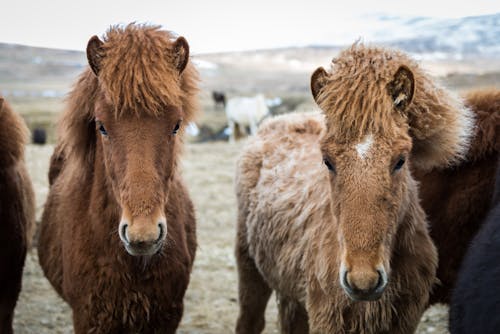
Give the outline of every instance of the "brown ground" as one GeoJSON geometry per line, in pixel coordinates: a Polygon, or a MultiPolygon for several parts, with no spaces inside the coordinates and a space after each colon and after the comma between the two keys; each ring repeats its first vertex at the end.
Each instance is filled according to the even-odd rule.
{"type": "MultiPolygon", "coordinates": [[[[183,320],[178,333],[232,333],[238,309],[235,262],[233,254],[236,208],[233,186],[233,178],[235,161],[242,144],[230,145],[226,143],[207,143],[205,144],[189,144],[183,158],[184,176],[187,182],[197,210],[199,247],[190,285],[185,300],[185,311],[183,320]]],[[[24,275],[23,290],[16,309],[15,326],[16,333],[50,334],[55,333],[72,333],[71,314],[69,307],[59,298],[43,275],[39,266],[35,250],[31,250],[28,256],[24,275]]],[[[47,176],[48,161],[52,150],[52,146],[28,146],[27,159],[37,197],[37,209],[39,218],[48,191],[47,176]]],[[[447,333],[446,326],[447,311],[445,307],[433,307],[426,312],[417,333],[447,333]]],[[[267,311],[267,324],[265,333],[277,333],[276,314],[276,304],[272,298],[267,311]]]]}

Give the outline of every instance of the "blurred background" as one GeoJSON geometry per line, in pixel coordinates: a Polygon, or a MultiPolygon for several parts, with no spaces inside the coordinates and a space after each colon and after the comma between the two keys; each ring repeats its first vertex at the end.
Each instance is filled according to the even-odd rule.
{"type": "MultiPolygon", "coordinates": [[[[27,159],[37,195],[37,217],[41,214],[48,189],[46,174],[50,155],[56,138],[55,123],[64,106],[64,98],[79,74],[87,65],[84,50],[91,35],[102,36],[110,25],[134,22],[158,24],[185,37],[190,45],[192,60],[201,74],[201,88],[200,97],[202,113],[187,135],[187,146],[183,161],[184,175],[188,182],[197,210],[200,245],[190,286],[187,293],[185,315],[179,333],[232,333],[237,313],[236,277],[233,248],[236,207],[233,188],[234,163],[251,125],[244,122],[236,129],[229,128],[226,113],[231,107],[255,108],[258,94],[264,98],[266,107],[258,112],[255,120],[258,124],[264,117],[291,112],[316,110],[309,89],[309,77],[317,66],[328,67],[331,60],[340,50],[356,41],[399,48],[409,53],[430,73],[446,87],[459,93],[482,87],[500,87],[500,1],[479,0],[466,2],[427,0],[408,2],[383,0],[341,2],[310,0],[296,3],[282,0],[226,1],[221,0],[203,1],[75,1],[55,0],[48,1],[18,0],[3,5],[0,23],[0,92],[24,118],[32,131],[32,140],[40,144],[27,146],[27,159]],[[232,134],[242,138],[234,143],[227,142],[232,134]]],[[[70,310],[52,289],[41,273],[35,251],[30,251],[26,266],[23,291],[16,313],[16,329],[18,333],[72,333],[70,310]]],[[[429,310],[423,317],[419,333],[446,333],[447,307],[439,306],[429,310]]],[[[267,333],[277,332],[275,306],[273,301],[268,309],[267,333]]]]}

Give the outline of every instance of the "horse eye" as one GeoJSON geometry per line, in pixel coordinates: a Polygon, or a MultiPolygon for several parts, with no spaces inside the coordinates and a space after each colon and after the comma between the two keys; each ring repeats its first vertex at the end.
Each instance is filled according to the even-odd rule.
{"type": "Polygon", "coordinates": [[[400,158],[394,167],[393,172],[397,171],[401,169],[405,163],[405,159],[404,157],[400,157],[400,158]]]}
{"type": "Polygon", "coordinates": [[[101,122],[98,121],[99,129],[100,133],[104,136],[108,136],[108,134],[104,126],[101,122]]]}
{"type": "Polygon", "coordinates": [[[176,125],[172,133],[173,133],[173,135],[177,134],[177,133],[180,128],[180,120],[176,125]]]}
{"type": "Polygon", "coordinates": [[[336,170],[334,165],[330,162],[328,158],[323,158],[324,163],[331,172],[336,173],[336,170]]]}

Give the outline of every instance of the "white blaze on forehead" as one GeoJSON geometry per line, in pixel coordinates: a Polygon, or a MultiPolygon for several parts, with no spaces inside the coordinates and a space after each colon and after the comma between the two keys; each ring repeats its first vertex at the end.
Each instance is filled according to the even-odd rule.
{"type": "Polygon", "coordinates": [[[362,142],[358,143],[355,147],[358,154],[361,159],[365,159],[366,158],[371,147],[373,143],[373,136],[370,134],[366,136],[362,142]]]}

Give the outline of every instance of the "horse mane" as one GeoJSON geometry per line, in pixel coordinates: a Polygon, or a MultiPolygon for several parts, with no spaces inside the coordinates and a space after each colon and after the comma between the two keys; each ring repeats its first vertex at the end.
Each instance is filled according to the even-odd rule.
{"type": "Polygon", "coordinates": [[[0,96],[0,166],[8,166],[20,161],[24,160],[24,146],[28,141],[29,133],[28,129],[20,116],[14,112],[8,103],[0,96]]]}
{"type": "Polygon", "coordinates": [[[356,43],[333,59],[326,83],[318,96],[317,102],[326,115],[329,128],[334,129],[336,137],[345,140],[359,140],[367,133],[385,133],[394,129],[395,113],[400,113],[409,125],[409,132],[413,139],[413,156],[418,155],[419,159],[413,159],[421,167],[426,169],[438,166],[446,166],[464,157],[467,149],[473,126],[472,112],[463,106],[462,101],[437,85],[410,57],[397,50],[374,47],[367,47],[360,43],[356,43]],[[398,69],[403,66],[407,68],[414,74],[415,90],[413,98],[407,109],[403,112],[396,110],[392,99],[388,91],[388,87],[398,69]]]}
{"type": "MultiPolygon", "coordinates": [[[[154,114],[162,113],[168,106],[177,101],[187,102],[183,89],[197,87],[193,85],[194,73],[192,67],[187,74],[183,72],[181,77],[175,65],[173,45],[175,37],[171,32],[160,30],[160,26],[153,26],[129,24],[125,27],[117,26],[111,27],[104,38],[102,68],[99,74],[106,96],[114,107],[117,113],[130,111],[137,112],[141,110],[154,114]]],[[[187,120],[191,119],[194,111],[184,106],[184,113],[187,120]]]]}
{"type": "Polygon", "coordinates": [[[172,106],[182,111],[184,125],[194,118],[198,109],[197,92],[198,74],[192,63],[188,63],[181,75],[174,65],[174,46],[175,37],[173,33],[162,30],[156,26],[130,24],[126,26],[113,26],[105,33],[99,76],[97,78],[89,67],[82,73],[67,98],[67,106],[59,122],[59,144],[56,153],[68,160],[74,160],[86,166],[93,163],[96,138],[94,115],[96,104],[107,105],[117,118],[127,113],[132,113],[140,117],[141,114],[157,115],[169,111],[172,106]]]}
{"type": "Polygon", "coordinates": [[[488,89],[476,90],[470,92],[465,95],[464,100],[466,105],[475,112],[476,120],[475,134],[472,140],[467,156],[467,160],[473,161],[478,160],[490,154],[500,152],[500,90],[493,88],[488,89]]]}

